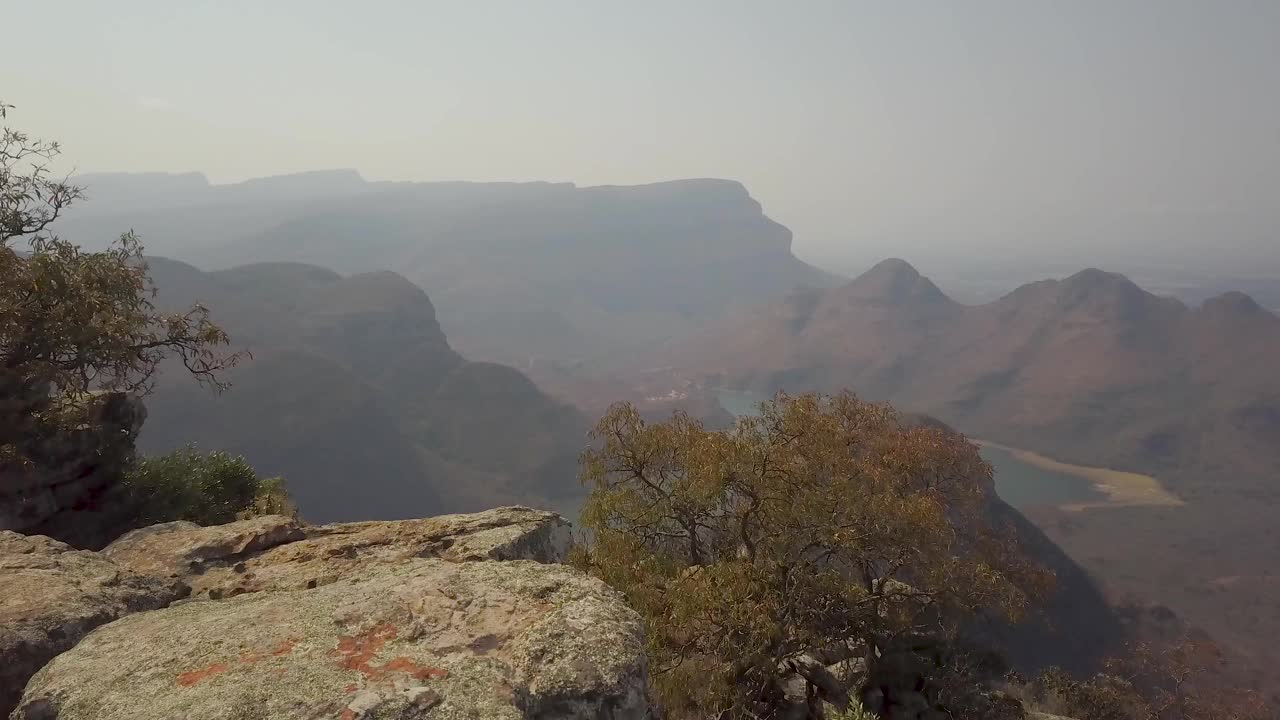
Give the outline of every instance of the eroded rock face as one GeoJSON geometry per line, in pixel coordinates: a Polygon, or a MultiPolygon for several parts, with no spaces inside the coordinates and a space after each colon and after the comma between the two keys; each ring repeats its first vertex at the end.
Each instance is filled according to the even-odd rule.
{"type": "Polygon", "coordinates": [[[562,562],[570,542],[569,525],[558,514],[521,507],[504,507],[473,514],[440,516],[427,519],[302,526],[290,519],[273,515],[209,528],[187,523],[169,523],[128,533],[103,550],[105,557],[138,572],[180,579],[192,588],[192,597],[216,599],[265,590],[311,589],[331,583],[374,565],[396,565],[409,559],[435,557],[456,562],[523,559],[546,563],[562,562]]]}
{"type": "Polygon", "coordinates": [[[147,412],[139,397],[125,393],[105,393],[97,396],[84,410],[81,426],[74,428],[47,424],[39,419],[52,400],[48,386],[34,385],[0,371],[0,437],[21,447],[21,454],[34,462],[30,468],[14,464],[0,467],[0,530],[10,530],[30,535],[46,535],[79,547],[99,548],[121,531],[120,509],[102,501],[134,455],[134,443],[147,412]]]}
{"type": "Polygon", "coordinates": [[[187,602],[165,609],[130,616],[100,628],[51,662],[32,679],[13,720],[139,720],[181,718],[406,718],[589,718],[638,719],[646,716],[644,641],[641,619],[605,584],[566,567],[527,561],[469,562],[414,558],[357,565],[335,582],[307,591],[254,593],[215,602],[187,602]]]}
{"type": "Polygon", "coordinates": [[[185,594],[187,588],[176,580],[141,575],[122,568],[97,553],[76,550],[67,545],[43,536],[28,536],[0,530],[0,717],[8,717],[29,678],[41,667],[59,653],[71,648],[93,629],[127,614],[164,607],[185,594]]]}

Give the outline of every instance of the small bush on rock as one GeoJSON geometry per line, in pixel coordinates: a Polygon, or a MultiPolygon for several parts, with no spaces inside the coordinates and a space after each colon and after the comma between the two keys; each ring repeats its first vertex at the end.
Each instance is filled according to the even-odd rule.
{"type": "Polygon", "coordinates": [[[122,505],[130,509],[130,524],[137,527],[183,519],[203,525],[221,524],[248,517],[270,514],[296,515],[296,510],[290,501],[282,478],[260,478],[244,458],[224,452],[200,453],[192,446],[160,456],[142,458],[125,476],[117,489],[122,505]]]}

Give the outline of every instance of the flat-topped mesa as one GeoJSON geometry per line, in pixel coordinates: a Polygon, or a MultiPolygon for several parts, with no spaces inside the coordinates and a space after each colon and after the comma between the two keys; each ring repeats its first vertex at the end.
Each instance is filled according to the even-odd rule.
{"type": "Polygon", "coordinates": [[[367,183],[358,170],[353,168],[335,168],[300,172],[254,178],[231,184],[216,187],[266,187],[279,186],[313,190],[318,188],[362,186],[367,183]]]}
{"type": "MultiPolygon", "coordinates": [[[[93,192],[115,198],[110,204],[91,202],[64,220],[61,231],[96,249],[110,241],[121,226],[134,228],[152,254],[181,258],[202,267],[229,267],[272,260],[311,263],[346,274],[391,268],[426,290],[439,310],[440,324],[464,357],[526,367],[547,367],[606,357],[689,333],[735,310],[775,301],[798,286],[832,287],[846,280],[807,264],[792,253],[792,232],[774,220],[740,181],[696,177],[638,185],[580,186],[568,183],[366,182],[351,174],[336,173],[255,180],[176,195],[172,202],[156,201],[156,193],[136,193],[129,178],[100,178],[93,192]],[[121,206],[139,209],[121,216],[121,206]]],[[[207,302],[225,323],[226,303],[207,302]]],[[[156,281],[163,297],[173,286],[156,281]]]]}
{"type": "Polygon", "coordinates": [[[762,214],[762,206],[750,194],[747,188],[739,181],[719,178],[689,178],[638,185],[615,185],[585,186],[577,189],[589,198],[608,198],[625,202],[633,208],[648,207],[666,210],[730,211],[743,214],[762,214]]]}
{"type": "MultiPolygon", "coordinates": [[[[475,717],[496,718],[607,718],[639,720],[649,714],[643,623],[621,596],[598,580],[562,564],[570,543],[569,524],[554,513],[509,506],[479,513],[410,520],[308,526],[274,515],[209,528],[176,521],[123,535],[101,553],[80,553],[116,574],[191,593],[189,599],[120,619],[66,644],[75,646],[57,656],[30,679],[4,676],[15,699],[24,682],[27,687],[12,717],[21,720],[143,720],[178,717],[367,718],[475,717]]],[[[0,552],[0,584],[14,563],[0,552]]],[[[46,598],[46,616],[64,605],[58,598],[46,598]]],[[[172,593],[149,607],[168,604],[182,593],[172,593]]]]}
{"type": "Polygon", "coordinates": [[[212,186],[205,175],[198,172],[176,173],[154,172],[137,173],[115,172],[81,174],[71,179],[73,183],[85,189],[86,203],[76,203],[69,212],[74,215],[95,212],[140,210],[158,205],[169,206],[183,206],[200,202],[210,193],[212,186]]]}

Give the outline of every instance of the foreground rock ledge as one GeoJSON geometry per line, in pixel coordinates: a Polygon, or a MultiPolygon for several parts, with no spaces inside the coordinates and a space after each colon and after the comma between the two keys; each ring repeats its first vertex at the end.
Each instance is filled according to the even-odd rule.
{"type": "Polygon", "coordinates": [[[8,717],[28,679],[50,659],[75,645],[92,629],[128,614],[167,606],[187,591],[179,581],[142,575],[125,570],[94,552],[76,550],[63,543],[41,536],[27,536],[0,530],[0,718],[8,717]]]}
{"type": "Polygon", "coordinates": [[[598,581],[561,564],[570,542],[569,525],[557,514],[509,506],[474,514],[412,520],[307,526],[277,515],[206,528],[183,522],[153,526],[124,535],[100,553],[77,551],[43,537],[0,536],[0,579],[18,578],[19,601],[1,595],[0,667],[13,703],[25,683],[14,720],[333,718],[547,718],[636,719],[649,716],[642,622],[621,596],[598,581]],[[39,653],[23,655],[33,642],[39,653]]]}
{"type": "Polygon", "coordinates": [[[127,533],[104,549],[103,556],[138,573],[178,579],[190,586],[194,599],[217,599],[251,592],[316,588],[374,565],[394,565],[413,558],[434,557],[459,562],[485,560],[530,560],[546,563],[563,562],[571,538],[567,521],[554,513],[516,506],[473,513],[412,520],[347,523],[305,527],[286,517],[270,516],[205,528],[188,522],[167,523],[127,533]]]}
{"type": "Polygon", "coordinates": [[[436,559],[414,559],[372,567],[367,577],[350,577],[310,591],[257,593],[220,601],[190,602],[125,618],[98,629],[31,679],[14,720],[193,718],[442,718],[641,718],[647,715],[642,621],[612,589],[568,567],[526,561],[457,563],[436,559]]]}

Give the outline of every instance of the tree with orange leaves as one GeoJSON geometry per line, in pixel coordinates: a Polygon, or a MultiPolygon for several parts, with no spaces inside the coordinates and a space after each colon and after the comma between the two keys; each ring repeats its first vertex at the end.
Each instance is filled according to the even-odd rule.
{"type": "MultiPolygon", "coordinates": [[[[925,637],[946,640],[979,611],[1017,617],[1045,584],[1045,577],[1017,554],[1011,536],[990,526],[986,512],[991,471],[971,442],[942,428],[909,426],[887,405],[865,403],[846,392],[833,397],[780,395],[728,431],[710,431],[683,413],[651,425],[628,403],[612,407],[593,431],[599,446],[584,454],[582,480],[593,489],[582,516],[591,539],[579,549],[578,562],[621,591],[649,622],[651,670],[656,694],[672,717],[731,718],[775,717],[801,693],[810,717],[822,717],[824,702],[843,707],[860,691],[883,706],[895,701],[866,681],[881,674],[893,651],[925,637]],[[860,676],[862,687],[847,685],[860,676]]],[[[948,657],[918,657],[937,674],[957,666],[948,657]]],[[[940,691],[929,702],[947,704],[940,691]]]]}

